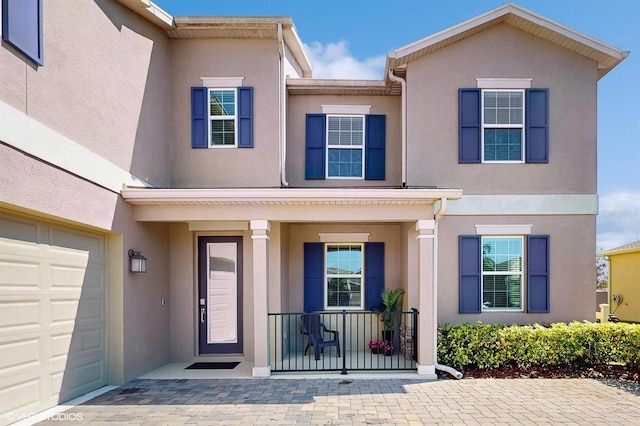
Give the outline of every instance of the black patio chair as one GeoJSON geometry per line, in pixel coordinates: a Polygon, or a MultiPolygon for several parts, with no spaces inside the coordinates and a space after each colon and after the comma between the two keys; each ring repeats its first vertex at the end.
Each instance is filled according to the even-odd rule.
{"type": "Polygon", "coordinates": [[[303,314],[301,317],[302,323],[300,327],[301,334],[309,336],[308,342],[304,352],[306,354],[310,346],[313,346],[314,350],[315,360],[320,360],[320,354],[324,352],[324,348],[333,346],[336,347],[338,357],[341,356],[340,352],[339,333],[340,332],[328,329],[322,322],[319,314],[303,314]],[[332,336],[329,341],[325,339],[325,334],[329,334],[332,336]]]}

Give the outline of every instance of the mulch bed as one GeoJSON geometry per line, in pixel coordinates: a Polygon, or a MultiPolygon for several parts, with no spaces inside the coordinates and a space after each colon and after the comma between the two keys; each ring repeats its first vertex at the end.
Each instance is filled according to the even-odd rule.
{"type": "MultiPolygon", "coordinates": [[[[523,368],[511,367],[483,370],[485,369],[468,369],[461,371],[464,375],[463,379],[484,379],[488,378],[505,379],[569,378],[609,379],[630,381],[640,383],[640,371],[618,365],[577,366],[571,365],[565,366],[554,366],[523,368]]],[[[451,375],[438,371],[438,377],[441,379],[454,379],[451,375]]]]}

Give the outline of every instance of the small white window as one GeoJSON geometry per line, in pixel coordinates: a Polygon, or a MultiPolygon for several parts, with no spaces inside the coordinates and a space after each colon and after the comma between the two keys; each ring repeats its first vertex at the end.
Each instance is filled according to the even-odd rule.
{"type": "Polygon", "coordinates": [[[482,138],[483,158],[484,162],[524,162],[524,156],[524,90],[482,90],[482,121],[483,125],[482,138]]]}
{"type": "Polygon", "coordinates": [[[209,89],[209,90],[210,144],[211,147],[233,147],[237,146],[237,128],[236,124],[237,118],[237,93],[236,89],[215,89],[209,89]]]}
{"type": "Polygon", "coordinates": [[[326,285],[325,298],[325,305],[326,309],[362,309],[364,305],[363,278],[363,244],[348,244],[325,244],[325,281],[326,285]]]}
{"type": "Polygon", "coordinates": [[[365,135],[363,115],[353,116],[327,115],[327,169],[326,174],[328,178],[340,178],[347,179],[352,178],[361,179],[364,175],[364,139],[365,135]]]}
{"type": "Polygon", "coordinates": [[[514,310],[521,311],[523,307],[523,264],[524,236],[482,236],[482,311],[501,310],[514,310]]]}

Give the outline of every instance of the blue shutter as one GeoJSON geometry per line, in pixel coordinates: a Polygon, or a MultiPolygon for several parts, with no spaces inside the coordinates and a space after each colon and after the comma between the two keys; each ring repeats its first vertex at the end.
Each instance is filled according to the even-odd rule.
{"type": "Polygon", "coordinates": [[[471,89],[459,89],[459,163],[481,163],[481,90],[473,88],[471,89]]]}
{"type": "Polygon", "coordinates": [[[382,302],[381,295],[384,288],[384,242],[371,242],[365,244],[364,270],[365,274],[364,286],[365,296],[365,310],[381,309],[382,302]]]}
{"type": "Polygon", "coordinates": [[[325,158],[326,118],[326,114],[307,114],[306,119],[305,161],[305,179],[325,179],[325,158]]]}
{"type": "Polygon", "coordinates": [[[191,87],[191,105],[192,127],[192,148],[208,148],[208,89],[205,87],[191,87]]]}
{"type": "Polygon", "coordinates": [[[527,307],[528,313],[546,313],[550,312],[550,292],[549,268],[550,264],[549,247],[549,235],[530,235],[527,239],[527,307]]]}
{"type": "Polygon", "coordinates": [[[548,124],[549,120],[548,107],[548,89],[526,89],[526,96],[525,139],[525,159],[526,163],[549,163],[549,157],[548,152],[549,148],[549,128],[548,124]]]}
{"type": "Polygon", "coordinates": [[[2,0],[2,39],[22,53],[38,65],[43,65],[43,0],[2,0]]]}
{"type": "Polygon", "coordinates": [[[386,115],[367,115],[365,118],[365,132],[366,136],[365,145],[365,179],[370,180],[385,180],[385,161],[386,121],[386,115]]]}
{"type": "Polygon", "coordinates": [[[324,277],[324,243],[304,243],[304,312],[320,311],[324,309],[324,290],[325,286],[324,277]]]}
{"type": "Polygon", "coordinates": [[[482,288],[481,277],[481,237],[476,235],[470,236],[459,236],[459,313],[481,313],[482,288]]]}
{"type": "Polygon", "coordinates": [[[238,148],[253,148],[253,87],[238,87],[238,148]]]}

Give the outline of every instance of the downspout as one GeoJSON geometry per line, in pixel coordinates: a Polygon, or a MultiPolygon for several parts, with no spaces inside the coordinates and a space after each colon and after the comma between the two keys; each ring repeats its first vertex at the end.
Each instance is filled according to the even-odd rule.
{"type": "Polygon", "coordinates": [[[286,108],[285,104],[286,94],[286,83],[284,73],[284,63],[285,49],[283,35],[282,23],[278,23],[279,61],[279,127],[279,151],[280,175],[281,187],[288,188],[288,183],[286,180],[286,108]]]}
{"type": "Polygon", "coordinates": [[[401,146],[401,150],[402,186],[403,188],[407,187],[407,119],[406,96],[406,80],[394,75],[392,70],[389,70],[388,76],[391,81],[401,84],[401,124],[402,131],[401,146]]]}
{"type": "Polygon", "coordinates": [[[438,259],[438,223],[439,221],[446,211],[447,203],[447,197],[441,198],[440,206],[434,215],[434,219],[435,223],[434,228],[433,271],[433,284],[434,288],[433,293],[433,307],[432,311],[434,328],[433,333],[434,338],[433,353],[435,369],[448,373],[457,379],[461,379],[464,375],[462,373],[449,366],[438,364],[437,359],[437,329],[438,325],[437,310],[437,297],[438,283],[437,279],[438,275],[437,271],[438,259]]]}

